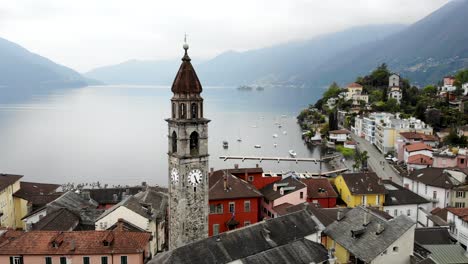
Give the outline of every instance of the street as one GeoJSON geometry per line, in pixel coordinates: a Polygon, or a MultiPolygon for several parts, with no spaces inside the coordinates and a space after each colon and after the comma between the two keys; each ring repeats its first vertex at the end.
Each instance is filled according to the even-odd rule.
{"type": "Polygon", "coordinates": [[[367,151],[369,157],[368,161],[368,165],[377,175],[383,179],[388,179],[392,178],[392,181],[402,186],[402,179],[394,170],[385,158],[383,154],[379,152],[379,150],[369,142],[364,139],[359,137],[351,132],[352,139],[358,143],[357,148],[361,151],[367,151]]]}

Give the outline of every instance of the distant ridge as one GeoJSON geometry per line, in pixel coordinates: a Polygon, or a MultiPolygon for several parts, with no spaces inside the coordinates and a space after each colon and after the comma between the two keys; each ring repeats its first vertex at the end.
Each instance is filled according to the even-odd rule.
{"type": "Polygon", "coordinates": [[[87,85],[92,80],[88,80],[75,71],[67,67],[57,64],[46,58],[30,52],[19,45],[0,37],[0,87],[12,87],[16,89],[23,87],[30,89],[33,87],[42,88],[48,87],[53,88],[79,87],[87,85]]]}

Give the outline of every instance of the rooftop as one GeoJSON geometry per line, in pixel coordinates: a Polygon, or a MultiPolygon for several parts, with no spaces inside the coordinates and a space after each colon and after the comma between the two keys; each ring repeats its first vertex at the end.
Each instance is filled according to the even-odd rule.
{"type": "Polygon", "coordinates": [[[462,219],[463,221],[467,221],[468,223],[468,208],[446,208],[448,212],[450,212],[455,215],[462,219]]]}
{"type": "Polygon", "coordinates": [[[432,141],[438,141],[438,139],[436,136],[432,135],[427,135],[423,133],[415,132],[401,132],[400,135],[404,138],[409,140],[413,140],[432,141]]]}
{"type": "Polygon", "coordinates": [[[348,83],[347,88],[363,88],[363,86],[357,83],[354,82],[349,84],[348,83]]]}
{"type": "Polygon", "coordinates": [[[465,254],[465,249],[458,244],[454,244],[450,245],[425,245],[423,246],[431,252],[430,257],[435,260],[436,263],[452,263],[450,264],[460,263],[458,264],[468,263],[468,258],[465,254]]]}
{"type": "Polygon", "coordinates": [[[453,242],[450,235],[447,227],[425,227],[421,228],[416,228],[415,231],[415,242],[416,242],[422,245],[426,245],[447,244],[453,244],[453,242]]]}
{"type": "MultiPolygon", "coordinates": [[[[317,224],[313,221],[310,212],[302,210],[294,213],[260,222],[249,226],[222,233],[222,234],[197,241],[164,253],[158,255],[149,263],[176,263],[180,264],[189,263],[226,263],[251,257],[260,254],[257,258],[250,258],[248,263],[264,263],[265,259],[272,257],[277,257],[280,252],[282,257],[289,256],[289,252],[295,247],[281,247],[317,232],[317,224]],[[258,262],[254,262],[253,259],[258,259],[258,262]]],[[[301,249],[303,245],[298,249],[300,254],[311,254],[312,252],[307,253],[301,249]]]]}
{"type": "Polygon", "coordinates": [[[165,219],[166,213],[168,206],[168,198],[169,200],[168,194],[149,187],[144,192],[140,192],[133,196],[140,202],[140,204],[147,205],[151,206],[151,214],[153,218],[161,219],[165,219]]]}
{"type": "Polygon", "coordinates": [[[313,179],[301,179],[301,180],[307,187],[307,198],[330,198],[328,197],[334,198],[338,197],[338,194],[337,194],[329,180],[325,178],[315,179],[311,178],[313,179]]]}
{"type": "Polygon", "coordinates": [[[236,199],[244,198],[261,197],[263,196],[261,192],[257,190],[254,186],[244,180],[232,175],[228,170],[227,174],[225,170],[219,170],[210,174],[209,179],[209,183],[210,187],[209,192],[209,200],[236,199]]]}
{"type": "Polygon", "coordinates": [[[423,165],[432,165],[433,163],[433,158],[429,156],[422,154],[416,154],[418,155],[413,155],[409,157],[408,158],[408,164],[423,165]]]}
{"type": "Polygon", "coordinates": [[[121,254],[141,253],[148,249],[148,244],[151,238],[151,234],[146,232],[128,232],[106,231],[74,231],[70,232],[52,231],[30,231],[23,234],[0,247],[0,255],[67,255],[71,254],[82,255],[121,254]],[[103,241],[108,241],[109,245],[105,246],[103,241]],[[52,246],[55,241],[55,247],[52,246]]]}
{"type": "Polygon", "coordinates": [[[187,53],[187,49],[185,49],[185,54],[182,59],[182,63],[177,73],[173,83],[171,89],[174,94],[200,94],[202,91],[202,86],[194,69],[190,61],[191,60],[187,53]]]}
{"type": "Polygon", "coordinates": [[[432,151],[432,147],[422,142],[417,142],[419,143],[415,143],[408,145],[405,146],[405,151],[410,152],[425,150],[427,150],[432,151]]]}
{"type": "Polygon", "coordinates": [[[266,199],[272,201],[284,196],[290,193],[301,189],[306,188],[306,185],[294,177],[290,176],[274,183],[269,184],[264,187],[260,191],[266,199]],[[281,188],[285,187],[289,189],[282,192],[281,193],[281,188]]]}
{"type": "Polygon", "coordinates": [[[387,189],[387,193],[385,196],[384,206],[404,205],[409,204],[423,204],[431,202],[415,193],[397,184],[390,180],[385,180],[383,181],[386,191],[387,189]]]}
{"type": "Polygon", "coordinates": [[[413,171],[408,175],[404,177],[423,183],[430,186],[438,187],[446,189],[450,189],[460,184],[461,183],[454,178],[447,172],[446,172],[444,168],[435,168],[429,167],[431,168],[425,168],[413,171]]]}
{"type": "Polygon", "coordinates": [[[23,177],[22,175],[4,174],[0,174],[0,191],[4,190],[4,189],[13,184],[23,177]]]}
{"type": "Polygon", "coordinates": [[[32,182],[25,182],[21,181],[20,184],[20,189],[14,193],[14,196],[17,197],[30,201],[31,200],[36,199],[37,196],[42,195],[48,195],[54,193],[61,186],[57,184],[38,183],[32,182]]]}
{"type": "Polygon", "coordinates": [[[55,211],[49,213],[32,226],[32,230],[55,231],[73,231],[79,225],[80,219],[79,214],[70,210],[65,208],[62,208],[55,211]]]}
{"type": "Polygon", "coordinates": [[[409,218],[403,214],[391,220],[386,220],[373,212],[362,207],[357,207],[348,211],[342,219],[331,224],[325,229],[324,233],[346,249],[352,254],[361,260],[369,263],[388,248],[392,244],[411,228],[416,224],[409,218]]]}
{"type": "Polygon", "coordinates": [[[89,192],[90,197],[94,200],[100,204],[116,204],[124,199],[128,196],[137,194],[139,192],[144,191],[145,188],[142,186],[138,186],[136,187],[109,188],[89,189],[83,189],[82,192],[89,192]]]}
{"type": "Polygon", "coordinates": [[[343,179],[350,191],[353,195],[360,194],[385,194],[386,190],[380,181],[380,180],[376,173],[370,172],[366,173],[362,172],[363,173],[350,173],[342,174],[343,179]]]}
{"type": "Polygon", "coordinates": [[[329,131],[329,134],[350,134],[350,131],[342,129],[341,130],[337,130],[329,131]]]}
{"type": "Polygon", "coordinates": [[[120,207],[124,207],[132,211],[141,216],[146,218],[150,218],[151,216],[151,212],[150,212],[141,205],[139,200],[135,197],[133,196],[129,196],[129,197],[108,209],[95,220],[99,220],[105,217],[120,207]]]}

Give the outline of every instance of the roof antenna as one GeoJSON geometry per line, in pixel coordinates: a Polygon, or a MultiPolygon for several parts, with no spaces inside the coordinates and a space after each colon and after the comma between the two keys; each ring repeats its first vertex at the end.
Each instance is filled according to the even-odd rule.
{"type": "Polygon", "coordinates": [[[184,37],[184,41],[183,48],[185,51],[185,52],[184,56],[182,60],[185,61],[190,61],[190,57],[188,55],[187,50],[189,49],[189,45],[187,43],[187,35],[185,32],[184,37]]]}

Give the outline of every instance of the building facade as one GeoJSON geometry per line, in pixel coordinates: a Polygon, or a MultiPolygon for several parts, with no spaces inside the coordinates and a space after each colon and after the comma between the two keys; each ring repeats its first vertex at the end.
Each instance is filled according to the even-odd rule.
{"type": "Polygon", "coordinates": [[[21,228],[23,226],[17,226],[16,217],[17,215],[15,211],[15,205],[14,201],[13,194],[20,189],[20,179],[24,176],[16,175],[4,174],[0,174],[0,227],[17,228],[17,227],[21,228]]]}
{"type": "Polygon", "coordinates": [[[173,96],[171,100],[172,109],[171,118],[165,119],[168,123],[168,138],[169,144],[168,157],[169,207],[169,249],[173,249],[208,236],[208,162],[209,158],[208,149],[208,124],[210,120],[204,118],[203,105],[203,99],[200,95],[202,91],[202,87],[188,56],[188,45],[184,43],[185,54],[182,59],[182,63],[176,76],[172,88],[173,96]]]}

